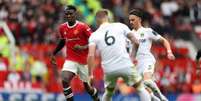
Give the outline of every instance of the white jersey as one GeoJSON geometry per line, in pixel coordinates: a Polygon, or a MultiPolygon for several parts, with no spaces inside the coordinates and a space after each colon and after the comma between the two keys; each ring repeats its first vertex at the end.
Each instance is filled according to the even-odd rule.
{"type": "Polygon", "coordinates": [[[89,44],[96,44],[97,49],[100,51],[102,62],[104,72],[107,73],[116,71],[124,69],[125,67],[129,67],[133,66],[133,64],[131,60],[129,55],[126,50],[126,42],[127,34],[132,31],[125,25],[121,23],[104,23],[90,36],[89,40],[89,44]]]}
{"type": "Polygon", "coordinates": [[[139,42],[139,46],[137,51],[136,58],[138,60],[146,60],[155,62],[155,59],[151,52],[152,41],[154,40],[155,41],[159,40],[162,37],[159,34],[150,28],[146,28],[143,27],[139,28],[136,32],[135,30],[135,34],[134,34],[136,38],[137,38],[139,42]]]}

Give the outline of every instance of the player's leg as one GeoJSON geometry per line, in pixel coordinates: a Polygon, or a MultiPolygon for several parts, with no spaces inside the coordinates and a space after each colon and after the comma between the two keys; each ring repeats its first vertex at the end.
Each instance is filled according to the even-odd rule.
{"type": "Polygon", "coordinates": [[[98,96],[98,92],[96,88],[91,86],[88,82],[84,82],[84,86],[89,95],[92,97],[93,101],[100,101],[98,96]]]}
{"type": "Polygon", "coordinates": [[[109,88],[111,87],[106,87],[105,90],[104,95],[103,93],[102,101],[112,101],[112,98],[114,91],[115,88],[113,87],[109,88]]]}
{"type": "Polygon", "coordinates": [[[154,94],[155,95],[163,101],[168,101],[168,99],[163,95],[155,82],[153,81],[152,76],[153,74],[150,72],[144,72],[143,74],[144,84],[151,89],[154,94]]]}
{"type": "Polygon", "coordinates": [[[148,91],[151,97],[151,101],[161,101],[158,97],[154,95],[153,91],[148,87],[147,88],[145,84],[146,91],[147,90],[148,91]]]}
{"type": "Polygon", "coordinates": [[[162,94],[156,83],[154,82],[153,78],[154,68],[154,64],[156,64],[152,62],[148,62],[144,64],[142,68],[144,68],[142,72],[141,72],[143,76],[144,82],[144,83],[147,87],[151,89],[155,96],[157,96],[160,100],[164,101],[168,101],[166,97],[162,94]]]}
{"type": "Polygon", "coordinates": [[[70,84],[70,82],[75,75],[73,72],[66,71],[62,71],[61,76],[62,78],[63,92],[67,101],[74,101],[73,98],[73,94],[70,84]]]}
{"type": "Polygon", "coordinates": [[[102,101],[112,101],[112,98],[116,84],[117,77],[113,76],[114,75],[109,75],[105,74],[104,76],[104,80],[105,82],[104,83],[105,87],[105,91],[102,97],[102,101]]]}
{"type": "MultiPolygon", "coordinates": [[[[154,65],[148,65],[150,64],[154,64],[154,62],[152,61],[144,61],[140,59],[139,60],[137,66],[137,70],[139,74],[143,77],[143,80],[144,80],[144,76],[145,78],[144,73],[147,72],[151,72],[153,75],[154,69],[154,65]]],[[[144,82],[144,84],[146,88],[149,92],[152,99],[155,99],[155,101],[159,101],[157,100],[160,99],[159,97],[155,96],[152,89],[148,86],[147,86],[145,82],[147,81],[143,81],[143,84],[144,82]]],[[[152,76],[151,74],[149,78],[153,77],[152,76]]]]}
{"type": "Polygon", "coordinates": [[[88,67],[85,65],[80,65],[79,63],[79,67],[78,74],[79,75],[81,80],[83,81],[85,89],[91,97],[92,97],[93,101],[100,101],[98,96],[98,92],[96,88],[92,86],[89,82],[88,67]]]}
{"type": "Polygon", "coordinates": [[[138,95],[139,93],[140,99],[142,101],[151,101],[151,98],[148,91],[145,89],[145,87],[142,82],[142,78],[137,72],[135,68],[127,68],[129,69],[125,69],[127,70],[128,80],[129,81],[127,81],[129,85],[132,85],[132,87],[136,88],[138,95]]]}
{"type": "Polygon", "coordinates": [[[74,101],[73,98],[73,93],[70,85],[71,81],[75,75],[76,75],[77,71],[76,63],[71,61],[65,61],[65,62],[62,69],[61,76],[62,78],[63,92],[67,101],[74,101]]]}

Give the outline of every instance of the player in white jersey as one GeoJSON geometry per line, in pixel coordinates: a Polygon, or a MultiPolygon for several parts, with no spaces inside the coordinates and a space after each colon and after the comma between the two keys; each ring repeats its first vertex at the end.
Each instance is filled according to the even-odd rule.
{"type": "Polygon", "coordinates": [[[99,27],[90,37],[89,40],[89,45],[88,62],[88,66],[90,70],[89,73],[94,66],[95,51],[98,50],[100,51],[101,59],[102,59],[101,63],[104,71],[105,91],[103,95],[103,101],[111,101],[112,99],[112,95],[113,95],[116,84],[117,78],[122,77],[128,85],[129,85],[136,88],[141,99],[141,101],[150,101],[151,99],[149,94],[145,89],[142,83],[141,82],[142,78],[141,77],[136,71],[132,62],[129,55],[126,50],[126,38],[129,38],[133,43],[137,42],[133,34],[127,26],[121,23],[109,23],[108,11],[104,9],[99,11],[96,14],[96,20],[99,27]]]}
{"type": "Polygon", "coordinates": [[[154,70],[154,66],[156,61],[150,50],[152,45],[152,41],[162,42],[165,47],[167,50],[167,55],[168,59],[174,60],[175,58],[175,57],[172,52],[169,42],[164,38],[152,29],[151,28],[147,28],[143,27],[141,22],[142,20],[142,11],[141,11],[137,9],[133,9],[129,14],[129,21],[133,29],[134,31],[135,29],[135,35],[139,42],[138,49],[136,54],[137,64],[137,69],[143,77],[145,85],[149,88],[157,95],[160,100],[165,101],[167,101],[167,98],[162,94],[154,81],[153,79],[152,81],[154,70]]]}

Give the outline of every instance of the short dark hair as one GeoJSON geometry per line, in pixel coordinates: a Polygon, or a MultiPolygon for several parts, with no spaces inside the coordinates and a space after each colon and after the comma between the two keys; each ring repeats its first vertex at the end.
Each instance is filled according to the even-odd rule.
{"type": "Polygon", "coordinates": [[[142,20],[143,16],[143,10],[138,9],[134,9],[130,11],[129,14],[130,15],[135,15],[141,18],[142,20]]]}
{"type": "Polygon", "coordinates": [[[73,5],[68,5],[64,8],[64,12],[68,10],[72,10],[77,11],[76,7],[73,5]]]}

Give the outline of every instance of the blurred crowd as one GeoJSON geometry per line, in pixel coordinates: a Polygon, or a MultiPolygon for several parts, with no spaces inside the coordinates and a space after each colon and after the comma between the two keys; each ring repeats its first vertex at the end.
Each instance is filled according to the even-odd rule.
{"type": "MultiPolygon", "coordinates": [[[[96,11],[102,8],[106,8],[110,10],[112,20],[121,22],[129,25],[128,16],[129,11],[134,8],[142,8],[144,13],[143,25],[151,27],[169,40],[173,48],[173,51],[177,58],[175,61],[167,60],[165,49],[159,44],[155,44],[153,47],[153,52],[158,61],[156,65],[156,79],[163,92],[186,92],[201,93],[201,75],[195,71],[196,65],[194,59],[196,54],[196,50],[199,48],[199,43],[201,39],[201,0],[0,0],[0,21],[6,22],[14,36],[16,43],[15,58],[10,53],[14,50],[9,50],[9,41],[5,34],[4,30],[0,27],[0,88],[9,89],[15,88],[16,89],[22,88],[33,89],[31,88],[40,89],[43,91],[57,92],[61,91],[59,79],[55,77],[53,68],[49,61],[49,56],[57,43],[58,33],[57,29],[59,24],[66,21],[63,17],[63,7],[68,4],[76,5],[78,9],[78,19],[85,22],[90,25],[93,30],[97,28],[94,15],[96,11]],[[10,60],[14,58],[14,62],[10,60]]],[[[94,72],[96,79],[93,84],[101,91],[103,91],[103,72],[99,65],[94,72]]],[[[77,77],[72,82],[75,91],[79,92],[83,92],[83,86],[77,77]]],[[[61,69],[64,58],[64,52],[62,52],[57,55],[58,70],[61,69]]]]}

